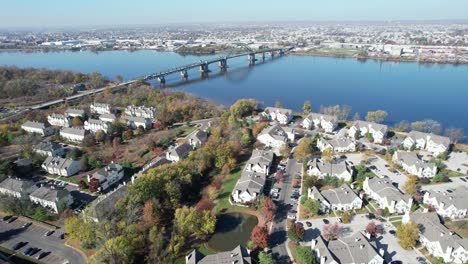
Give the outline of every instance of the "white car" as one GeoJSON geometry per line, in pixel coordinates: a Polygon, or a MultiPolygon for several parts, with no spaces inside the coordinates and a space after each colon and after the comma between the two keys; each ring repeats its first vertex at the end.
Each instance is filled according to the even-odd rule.
{"type": "Polygon", "coordinates": [[[288,214],[287,218],[290,219],[295,220],[296,218],[296,216],[292,214],[288,214]]]}

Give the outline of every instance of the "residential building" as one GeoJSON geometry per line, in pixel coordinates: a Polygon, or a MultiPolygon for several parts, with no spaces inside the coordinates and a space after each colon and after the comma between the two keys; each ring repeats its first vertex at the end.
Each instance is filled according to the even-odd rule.
{"type": "Polygon", "coordinates": [[[332,160],[332,162],[327,162],[327,161],[315,158],[309,161],[307,165],[307,174],[313,176],[318,176],[319,178],[323,178],[328,175],[333,176],[346,181],[352,181],[353,170],[352,166],[348,162],[344,160],[332,160]]]}
{"type": "Polygon", "coordinates": [[[142,128],[147,129],[151,128],[153,123],[152,119],[148,118],[139,117],[127,116],[126,118],[127,122],[127,126],[131,127],[131,128],[135,129],[139,127],[144,127],[142,128]]]}
{"type": "Polygon", "coordinates": [[[253,202],[260,196],[263,191],[264,186],[266,181],[266,176],[264,173],[250,172],[244,169],[240,178],[237,182],[234,188],[232,193],[232,197],[234,202],[244,204],[248,204],[253,202]]]}
{"type": "Polygon", "coordinates": [[[191,145],[194,148],[203,146],[208,139],[208,133],[202,130],[198,129],[188,135],[187,139],[187,143],[191,145]]]}
{"type": "Polygon", "coordinates": [[[435,163],[426,162],[419,159],[416,153],[412,152],[402,151],[396,151],[393,156],[392,160],[397,164],[401,166],[404,170],[410,174],[415,175],[421,178],[430,178],[434,177],[437,173],[437,167],[435,163]]]}
{"type": "Polygon", "coordinates": [[[154,107],[137,106],[131,105],[125,109],[125,113],[127,116],[140,117],[154,119],[155,109],[154,107]]]}
{"type": "Polygon", "coordinates": [[[322,191],[321,192],[314,186],[308,189],[308,198],[311,199],[318,200],[321,205],[320,210],[322,213],[326,213],[330,211],[346,211],[356,209],[361,209],[363,204],[362,200],[347,184],[343,184],[341,187],[322,191]]]}
{"type": "Polygon", "coordinates": [[[96,223],[111,219],[113,214],[115,211],[115,206],[117,202],[127,194],[128,189],[128,185],[124,184],[123,185],[119,185],[116,189],[106,194],[100,196],[96,199],[91,202],[86,208],[83,213],[86,218],[90,219],[96,223]]]}
{"type": "Polygon", "coordinates": [[[177,162],[185,158],[189,155],[189,152],[193,150],[193,147],[190,145],[186,143],[182,143],[184,144],[180,144],[173,146],[169,147],[168,151],[166,153],[166,159],[173,162],[177,162]]]}
{"type": "Polygon", "coordinates": [[[450,150],[450,139],[447,137],[415,131],[411,131],[408,135],[403,142],[403,146],[408,149],[414,148],[416,149],[425,150],[431,152],[435,156],[439,155],[450,150]]]}
{"type": "Polygon", "coordinates": [[[251,157],[248,161],[246,165],[245,170],[249,172],[261,173],[267,175],[269,175],[270,171],[270,167],[273,161],[274,156],[274,152],[268,150],[264,150],[254,149],[251,157]]]}
{"type": "Polygon", "coordinates": [[[81,167],[81,162],[70,159],[66,159],[59,157],[54,157],[50,156],[46,158],[46,160],[42,163],[41,167],[50,174],[54,174],[66,177],[71,176],[77,173],[81,170],[82,166],[81,167]]]}
{"type": "Polygon", "coordinates": [[[340,263],[359,264],[384,264],[384,249],[380,248],[377,252],[377,248],[375,244],[369,242],[365,236],[362,233],[358,232],[351,236],[344,238],[340,238],[336,240],[326,241],[320,235],[316,240],[312,241],[312,249],[317,260],[317,263],[324,264],[336,264],[340,263]]]}
{"type": "Polygon", "coordinates": [[[259,142],[269,147],[279,150],[283,147],[290,141],[294,141],[295,133],[294,129],[284,127],[284,128],[278,125],[272,125],[265,129],[259,134],[257,138],[259,142]]]}
{"type": "Polygon", "coordinates": [[[82,109],[68,108],[65,113],[66,116],[71,118],[76,117],[84,118],[85,114],[85,111],[82,109]]]}
{"type": "Polygon", "coordinates": [[[311,113],[303,120],[302,125],[303,129],[316,129],[320,128],[324,130],[324,131],[328,133],[332,133],[336,128],[338,124],[338,118],[335,116],[328,115],[317,113],[311,113]]]}
{"type": "Polygon", "coordinates": [[[411,207],[413,203],[413,200],[411,196],[406,194],[401,193],[399,189],[394,186],[391,181],[388,177],[381,178],[377,177],[369,178],[367,177],[363,184],[363,189],[366,194],[371,198],[377,202],[382,209],[388,208],[389,213],[404,213],[411,210],[411,207]]]}
{"type": "Polygon", "coordinates": [[[468,199],[468,189],[464,186],[459,186],[449,194],[447,191],[442,191],[428,190],[424,193],[423,200],[423,204],[430,204],[436,211],[440,216],[444,217],[448,217],[453,219],[458,218],[463,218],[467,215],[468,205],[467,203],[468,199]]]}
{"type": "Polygon", "coordinates": [[[33,151],[40,155],[53,157],[62,156],[66,153],[62,145],[53,142],[48,140],[44,141],[42,141],[33,147],[33,151]]]}
{"type": "Polygon", "coordinates": [[[441,223],[438,215],[434,212],[416,212],[411,214],[407,213],[402,219],[402,223],[407,223],[411,220],[417,224],[419,228],[419,241],[427,250],[430,254],[437,258],[442,258],[444,263],[455,263],[460,264],[467,263],[468,259],[468,238],[462,238],[450,230],[441,223]]]}
{"type": "Polygon", "coordinates": [[[33,133],[38,134],[44,136],[49,136],[53,134],[54,133],[54,129],[47,123],[43,123],[32,121],[28,121],[21,125],[21,127],[22,129],[29,133],[33,133]]]}
{"type": "Polygon", "coordinates": [[[107,133],[108,127],[108,123],[104,121],[96,119],[89,118],[86,122],[85,120],[84,126],[85,130],[89,130],[93,132],[94,133],[98,131],[102,131],[106,133],[107,133]]]}
{"type": "Polygon", "coordinates": [[[83,141],[86,134],[86,130],[85,129],[77,128],[65,128],[65,127],[60,130],[60,137],[65,140],[73,142],[81,142],[83,141]]]}
{"type": "Polygon", "coordinates": [[[48,123],[52,125],[53,126],[66,127],[70,127],[72,124],[72,120],[68,117],[64,115],[60,114],[52,113],[54,114],[48,115],[48,123]]]}
{"type": "Polygon", "coordinates": [[[73,198],[69,192],[65,189],[57,189],[53,186],[47,187],[49,186],[41,186],[41,187],[32,192],[29,197],[32,202],[41,206],[45,208],[49,209],[55,213],[59,213],[63,209],[69,206],[73,203],[73,198]]]}
{"type": "Polygon", "coordinates": [[[196,249],[191,252],[190,254],[185,257],[186,264],[250,264],[252,263],[249,250],[244,247],[239,245],[231,251],[221,252],[214,254],[204,256],[203,254],[196,249]]]}
{"type": "Polygon", "coordinates": [[[15,197],[17,198],[26,197],[32,192],[37,189],[37,187],[33,181],[20,179],[21,178],[8,177],[0,183],[0,194],[15,197]]]}
{"type": "Polygon", "coordinates": [[[115,115],[116,114],[111,113],[109,114],[102,114],[99,116],[99,120],[110,123],[113,123],[117,119],[115,115]]]}
{"type": "Polygon", "coordinates": [[[107,190],[109,187],[121,180],[124,176],[124,171],[122,166],[113,162],[112,163],[101,169],[91,175],[88,175],[88,182],[89,182],[93,179],[97,179],[99,182],[100,190],[103,191],[107,190]]]}
{"type": "Polygon", "coordinates": [[[108,104],[98,103],[94,103],[90,105],[90,109],[91,113],[104,114],[109,114],[113,113],[113,108],[108,104]]]}
{"type": "Polygon", "coordinates": [[[348,135],[353,138],[363,137],[367,135],[368,134],[372,135],[373,141],[375,143],[377,143],[382,144],[387,134],[388,128],[386,125],[378,124],[377,123],[358,120],[358,121],[353,122],[355,123],[350,127],[348,134],[349,133],[348,135]]]}
{"type": "Polygon", "coordinates": [[[280,123],[281,124],[287,124],[292,120],[293,116],[293,111],[290,109],[279,108],[273,107],[267,107],[262,114],[263,116],[268,118],[271,121],[276,121],[280,123]]]}
{"type": "Polygon", "coordinates": [[[324,139],[320,137],[317,141],[317,146],[322,152],[326,149],[328,148],[332,150],[333,152],[338,153],[348,152],[352,152],[356,151],[356,143],[352,140],[348,138],[340,138],[329,140],[324,139]]]}

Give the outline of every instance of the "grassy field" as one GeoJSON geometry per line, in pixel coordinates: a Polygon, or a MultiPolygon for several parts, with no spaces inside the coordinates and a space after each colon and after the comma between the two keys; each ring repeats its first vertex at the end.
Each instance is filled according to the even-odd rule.
{"type": "Polygon", "coordinates": [[[178,128],[180,132],[178,132],[179,136],[181,137],[185,137],[187,136],[197,128],[197,127],[193,125],[185,126],[187,125],[183,126],[179,128],[178,128]]]}
{"type": "MultiPolygon", "coordinates": [[[[71,176],[67,177],[62,177],[57,175],[53,175],[49,174],[47,177],[56,179],[61,181],[70,182],[68,183],[78,184],[79,182],[78,175],[71,176]]],[[[86,177],[83,177],[83,180],[87,181],[86,177]]]]}

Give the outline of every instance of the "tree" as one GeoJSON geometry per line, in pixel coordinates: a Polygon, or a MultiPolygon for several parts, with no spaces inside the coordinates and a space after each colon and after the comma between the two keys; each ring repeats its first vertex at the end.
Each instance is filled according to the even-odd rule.
{"type": "Polygon", "coordinates": [[[153,226],[150,230],[148,237],[149,246],[149,250],[148,254],[146,258],[147,263],[167,263],[170,261],[165,261],[167,253],[164,247],[165,243],[164,236],[165,232],[164,228],[160,229],[158,227],[154,226],[153,226]]]}
{"type": "Polygon", "coordinates": [[[405,120],[403,120],[401,121],[396,124],[395,123],[394,129],[397,131],[404,132],[408,132],[410,130],[411,126],[409,122],[405,120]]]}
{"type": "Polygon", "coordinates": [[[122,81],[122,76],[118,74],[115,76],[114,82],[117,84],[121,83],[122,81]]]}
{"type": "Polygon", "coordinates": [[[366,117],[366,121],[372,122],[376,122],[378,123],[383,122],[388,115],[388,114],[386,111],[382,110],[378,110],[376,111],[371,111],[367,113],[366,117]]]}
{"type": "Polygon", "coordinates": [[[282,108],[283,107],[281,103],[282,102],[276,101],[274,107],[278,108],[282,108]]]}
{"type": "Polygon", "coordinates": [[[361,117],[359,113],[357,112],[356,112],[353,117],[353,119],[354,121],[361,120],[361,117]]]}
{"type": "Polygon", "coordinates": [[[75,116],[72,120],[72,125],[75,127],[79,127],[83,126],[83,122],[81,118],[79,116],[75,116]]]}
{"type": "Polygon", "coordinates": [[[351,214],[348,212],[344,212],[341,216],[342,222],[346,224],[351,222],[351,214]]]}
{"type": "Polygon", "coordinates": [[[300,246],[296,247],[296,254],[298,262],[298,263],[309,264],[315,264],[315,259],[312,250],[310,246],[300,246]]]}
{"type": "Polygon", "coordinates": [[[326,161],[329,163],[331,163],[333,159],[333,150],[331,148],[328,148],[324,149],[321,155],[325,160],[326,161]]]}
{"type": "Polygon", "coordinates": [[[324,225],[322,229],[322,234],[326,240],[333,240],[338,239],[342,232],[342,227],[337,223],[332,224],[324,225]]]}
{"type": "Polygon", "coordinates": [[[417,241],[419,238],[419,231],[418,226],[414,221],[410,221],[406,224],[401,224],[401,225],[397,227],[397,231],[396,231],[399,244],[404,248],[404,249],[409,250],[415,246],[417,241]]]}
{"type": "Polygon", "coordinates": [[[366,227],[366,230],[369,234],[374,235],[376,234],[377,230],[377,226],[374,221],[372,221],[368,223],[366,227]]]}
{"type": "Polygon", "coordinates": [[[133,136],[134,135],[133,130],[129,128],[130,129],[127,129],[124,133],[123,131],[122,138],[122,139],[126,141],[126,140],[130,140],[133,136]]]}
{"type": "Polygon", "coordinates": [[[264,216],[267,223],[271,222],[273,220],[276,210],[276,206],[272,199],[269,197],[267,197],[263,200],[261,209],[263,216],[264,216]]]}
{"type": "Polygon", "coordinates": [[[100,188],[100,184],[99,180],[95,178],[91,178],[89,182],[89,190],[92,192],[97,192],[99,189],[100,188]]]}
{"type": "Polygon", "coordinates": [[[309,114],[311,111],[311,105],[310,101],[305,101],[303,105],[303,110],[304,114],[309,114]]]}
{"type": "Polygon", "coordinates": [[[268,123],[266,122],[258,122],[260,123],[256,123],[253,128],[252,131],[253,136],[256,138],[261,131],[267,127],[268,127],[268,123]]]}
{"type": "Polygon", "coordinates": [[[463,129],[460,128],[450,127],[446,129],[445,130],[445,135],[451,139],[451,141],[455,144],[460,140],[464,138],[464,136],[463,129]]]}
{"type": "Polygon", "coordinates": [[[404,185],[403,186],[403,191],[407,194],[412,195],[416,192],[417,188],[418,177],[414,175],[409,175],[406,180],[404,185]]]}
{"type": "Polygon", "coordinates": [[[279,183],[283,183],[284,179],[284,172],[281,170],[280,170],[276,172],[275,175],[275,181],[279,183]]]}
{"type": "Polygon", "coordinates": [[[262,251],[261,251],[258,256],[259,262],[259,264],[273,264],[273,259],[271,255],[272,254],[267,254],[266,252],[262,251]]]}
{"type": "Polygon", "coordinates": [[[282,157],[289,157],[289,155],[291,151],[291,146],[290,148],[288,144],[286,144],[282,146],[280,150],[280,153],[282,157]]]}
{"type": "Polygon", "coordinates": [[[320,212],[320,202],[318,200],[312,199],[308,199],[304,201],[303,206],[310,212],[315,215],[318,215],[320,212]]]}
{"type": "Polygon", "coordinates": [[[96,132],[95,135],[95,140],[98,142],[104,142],[106,136],[104,132],[105,131],[100,130],[96,132]]]}
{"type": "Polygon", "coordinates": [[[312,139],[308,137],[301,139],[294,153],[294,157],[296,160],[300,160],[304,157],[306,157],[312,154],[313,148],[312,139]]]}
{"type": "Polygon", "coordinates": [[[411,123],[411,129],[422,132],[429,133],[440,134],[442,131],[442,125],[438,122],[434,120],[430,119],[425,119],[421,121],[416,121],[411,123]]]}
{"type": "Polygon", "coordinates": [[[266,227],[264,226],[262,226],[256,225],[252,231],[251,234],[250,239],[254,242],[257,247],[263,249],[267,247],[268,245],[268,232],[266,227]]]}
{"type": "Polygon", "coordinates": [[[317,176],[306,176],[305,175],[303,184],[305,185],[306,189],[312,188],[314,186],[318,187],[319,180],[317,176]]]}

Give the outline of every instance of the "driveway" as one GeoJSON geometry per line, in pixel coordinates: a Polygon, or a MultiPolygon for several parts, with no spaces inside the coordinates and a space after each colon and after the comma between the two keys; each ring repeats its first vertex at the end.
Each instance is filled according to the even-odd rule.
{"type": "Polygon", "coordinates": [[[33,224],[25,229],[21,227],[25,222],[18,219],[11,223],[0,221],[0,245],[6,248],[11,249],[17,242],[28,242],[28,244],[16,251],[21,253],[30,247],[40,248],[42,250],[32,256],[35,257],[42,252],[49,252],[51,253],[40,261],[45,263],[56,264],[71,263],[75,264],[86,263],[85,259],[76,251],[73,249],[64,245],[65,240],[59,238],[58,235],[62,234],[63,230],[59,229],[55,230],[55,233],[45,238],[44,233],[50,230],[38,225],[33,224]]]}
{"type": "MultiPolygon", "coordinates": [[[[399,260],[405,263],[415,263],[416,257],[424,257],[414,250],[408,251],[403,249],[398,243],[397,239],[388,232],[391,230],[395,230],[394,226],[388,222],[381,222],[377,220],[373,220],[376,224],[383,225],[384,229],[384,234],[371,239],[371,241],[375,242],[378,249],[382,248],[386,251],[384,257],[386,262],[389,263],[394,260],[399,260]]],[[[306,230],[303,245],[311,245],[312,241],[317,238],[325,224],[322,219],[315,219],[302,221],[306,230]],[[312,227],[307,227],[306,222],[312,222],[312,227]]],[[[343,228],[342,237],[348,237],[358,232],[362,232],[371,220],[367,219],[364,214],[354,216],[354,217],[351,223],[347,224],[341,224],[343,228]]],[[[338,219],[334,217],[328,217],[330,224],[338,222],[338,219]]]]}
{"type": "Polygon", "coordinates": [[[424,185],[420,188],[423,190],[431,190],[435,191],[439,190],[441,191],[445,191],[448,189],[455,189],[459,187],[464,187],[468,188],[468,181],[466,182],[462,181],[461,178],[463,178],[468,179],[467,176],[463,176],[461,177],[450,177],[451,182],[436,184],[428,185],[424,185]]]}
{"type": "Polygon", "coordinates": [[[389,166],[388,165],[387,161],[378,156],[375,156],[375,159],[372,160],[369,166],[374,166],[377,168],[375,169],[369,169],[377,175],[377,176],[382,177],[388,176],[392,181],[398,183],[398,187],[401,189],[407,179],[406,175],[398,171],[395,173],[391,172],[385,165],[389,166]]]}

